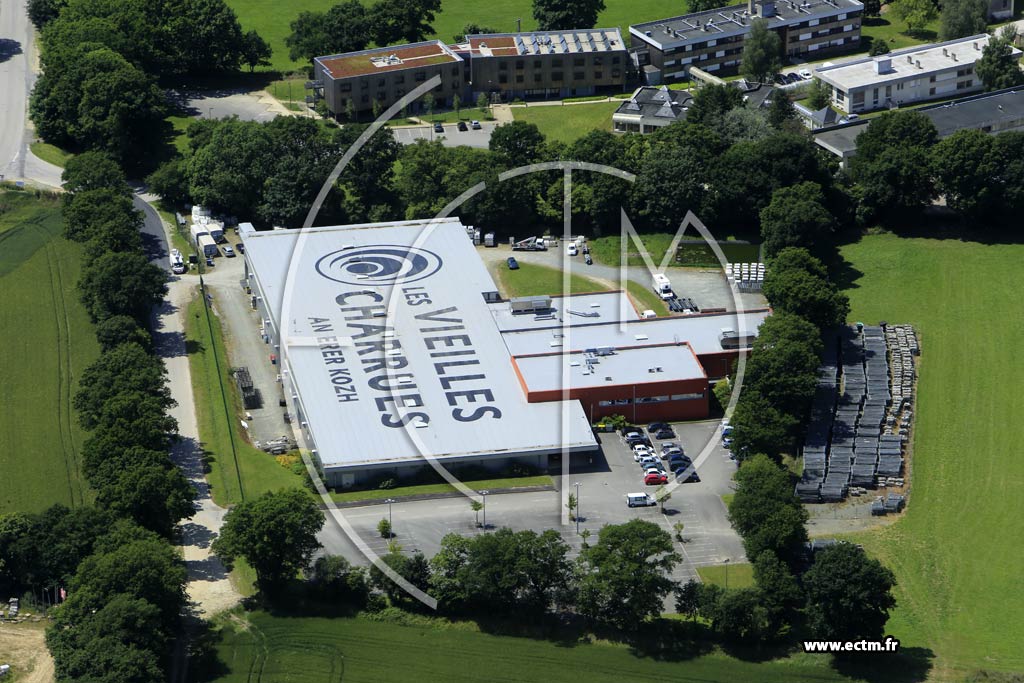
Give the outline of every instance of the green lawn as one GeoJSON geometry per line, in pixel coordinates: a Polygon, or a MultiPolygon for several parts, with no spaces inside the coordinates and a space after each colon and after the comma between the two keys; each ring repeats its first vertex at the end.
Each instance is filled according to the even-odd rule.
{"type": "Polygon", "coordinates": [[[860,51],[866,51],[870,49],[872,42],[877,40],[884,41],[892,51],[924,43],[936,42],[939,24],[937,20],[929,24],[921,31],[912,35],[908,33],[906,24],[887,10],[883,17],[865,18],[861,29],[862,39],[860,51]]]}
{"type": "Polygon", "coordinates": [[[430,681],[468,682],[473,681],[505,682],[522,681],[616,683],[627,681],[670,681],[713,682],[756,681],[760,683],[814,681],[852,681],[828,668],[829,658],[805,656],[765,663],[746,662],[717,653],[702,655],[683,650],[664,658],[642,656],[628,646],[602,643],[553,642],[483,633],[470,623],[432,625],[425,619],[410,618],[418,625],[403,625],[364,618],[311,618],[275,617],[261,611],[222,621],[222,638],[216,650],[221,664],[227,669],[214,679],[218,683],[248,683],[256,681],[289,681],[293,683],[338,683],[430,681]]]}
{"type": "MultiPolygon", "coordinates": [[[[563,293],[563,271],[552,267],[528,263],[520,263],[518,270],[509,270],[503,262],[492,264],[491,270],[495,277],[500,293],[507,298],[543,295],[554,295],[563,293]]],[[[592,279],[572,273],[570,281],[569,293],[580,293],[608,291],[609,287],[592,279]]]]}
{"type": "Polygon", "coordinates": [[[36,512],[56,503],[75,506],[91,501],[91,494],[80,472],[80,450],[84,435],[71,402],[83,369],[95,360],[99,352],[92,326],[78,296],[77,283],[80,276],[80,246],[61,237],[62,227],[59,203],[56,199],[38,199],[28,192],[1,191],[0,198],[0,321],[5,347],[0,359],[0,381],[4,398],[0,419],[0,513],[15,511],[36,512]]]}
{"type": "MultiPolygon", "coordinates": [[[[286,73],[307,65],[289,59],[285,38],[290,32],[290,23],[303,11],[325,11],[339,0],[300,0],[294,3],[276,2],[272,0],[228,0],[228,4],[235,9],[244,30],[255,29],[274,47],[271,69],[286,73]]],[[[435,37],[449,44],[467,23],[489,26],[499,31],[515,31],[517,19],[521,19],[523,31],[537,28],[532,16],[531,0],[492,0],[486,4],[471,0],[445,0],[441,11],[432,24],[435,30],[435,37]]],[[[606,10],[599,15],[597,25],[602,28],[620,27],[626,38],[629,25],[684,13],[686,6],[682,3],[675,7],[668,7],[660,0],[606,0],[606,10]]],[[[372,5],[372,0],[366,0],[363,4],[372,5]]]]}
{"type": "Polygon", "coordinates": [[[63,168],[69,159],[75,155],[51,144],[37,141],[30,144],[30,149],[33,154],[40,159],[51,164],[63,168]]]}
{"type": "Polygon", "coordinates": [[[651,288],[633,280],[627,280],[627,291],[641,312],[645,310],[652,310],[659,315],[668,315],[668,309],[665,303],[651,288]]]}
{"type": "Polygon", "coordinates": [[[922,347],[916,427],[914,432],[912,490],[906,514],[895,524],[855,538],[896,573],[898,605],[886,630],[908,647],[927,647],[936,653],[935,678],[960,680],[975,669],[1022,672],[1024,664],[1020,641],[1023,632],[1024,593],[1021,589],[1021,549],[1024,545],[1024,517],[1020,513],[1024,482],[1024,458],[1020,457],[1022,402],[1020,388],[1024,380],[1024,365],[1017,356],[1024,342],[1024,322],[1018,298],[1024,284],[1019,265],[1024,257],[1024,245],[988,245],[955,239],[939,240],[877,235],[841,249],[856,278],[848,290],[852,308],[850,319],[874,324],[881,320],[915,324],[922,347]]]}
{"type": "Polygon", "coordinates": [[[246,442],[238,418],[244,413],[237,388],[228,371],[229,367],[219,320],[211,311],[208,323],[202,300],[196,295],[187,308],[186,349],[189,357],[198,426],[208,462],[208,480],[214,501],[223,507],[267,491],[303,486],[303,479],[277,463],[273,457],[246,442]]]}
{"type": "Polygon", "coordinates": [[[617,101],[558,106],[541,106],[511,107],[515,119],[535,124],[548,140],[555,140],[570,143],[594,129],[611,131],[612,125],[611,116],[621,103],[617,101]]]}
{"type": "MultiPolygon", "coordinates": [[[[391,489],[375,489],[356,491],[332,492],[331,497],[334,502],[345,503],[350,502],[379,500],[404,496],[435,494],[456,492],[458,489],[447,483],[437,483],[396,487],[391,489]]],[[[538,476],[518,477],[468,481],[461,482],[474,491],[523,487],[544,486],[550,486],[554,483],[549,475],[540,475],[538,476]]]]}
{"type": "Polygon", "coordinates": [[[754,586],[752,565],[748,563],[738,563],[734,564],[698,567],[698,573],[704,583],[719,585],[731,589],[744,588],[754,586]]]}

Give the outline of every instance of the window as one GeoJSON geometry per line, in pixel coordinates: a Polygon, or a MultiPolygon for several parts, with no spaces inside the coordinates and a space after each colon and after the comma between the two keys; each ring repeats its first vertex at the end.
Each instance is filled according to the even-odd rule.
{"type": "Polygon", "coordinates": [[[458,76],[460,72],[460,67],[456,66],[451,69],[451,75],[456,76],[458,76]]]}
{"type": "Polygon", "coordinates": [[[594,78],[597,79],[602,79],[603,77],[603,72],[601,71],[595,71],[594,74],[594,78]]]}
{"type": "Polygon", "coordinates": [[[414,77],[416,82],[424,82],[426,79],[426,74],[423,72],[417,72],[414,77]]]}
{"type": "Polygon", "coordinates": [[[612,62],[610,62],[614,65],[619,65],[620,63],[620,56],[613,56],[612,58],[612,62]]]}
{"type": "Polygon", "coordinates": [[[585,62],[584,58],[578,57],[573,59],[573,66],[580,67],[584,66],[585,62]]]}
{"type": "Polygon", "coordinates": [[[563,65],[563,61],[561,58],[557,58],[552,60],[552,66],[555,67],[562,67],[563,65]]]}
{"type": "Polygon", "coordinates": [[[404,75],[400,74],[395,76],[394,81],[395,84],[400,84],[404,83],[404,75]]]}
{"type": "Polygon", "coordinates": [[[364,103],[368,103],[369,101],[369,97],[366,93],[361,96],[361,102],[364,103]]]}
{"type": "Polygon", "coordinates": [[[936,81],[936,77],[935,75],[931,75],[929,81],[931,83],[935,83],[936,81]]]}
{"type": "Polygon", "coordinates": [[[516,83],[523,83],[524,81],[524,76],[521,74],[517,74],[515,77],[516,83]]]}
{"type": "Polygon", "coordinates": [[[382,77],[378,79],[377,86],[380,88],[385,87],[386,83],[386,79],[382,77]]]}
{"type": "Polygon", "coordinates": [[[580,71],[578,71],[573,73],[573,80],[578,81],[580,81],[584,79],[584,72],[580,71]]]}
{"type": "Polygon", "coordinates": [[[561,82],[563,79],[563,74],[560,70],[555,72],[552,72],[551,77],[551,81],[561,82]]]}
{"type": "Polygon", "coordinates": [[[904,84],[903,82],[899,82],[898,84],[897,82],[896,88],[898,92],[903,90],[904,88],[904,84]]]}
{"type": "Polygon", "coordinates": [[[533,63],[533,68],[537,69],[542,68],[542,61],[540,60],[534,60],[533,63]]]}
{"type": "Polygon", "coordinates": [[[515,65],[515,69],[519,70],[523,69],[525,64],[524,60],[516,60],[515,65]]]}
{"type": "Polygon", "coordinates": [[[879,90],[877,87],[873,89],[872,98],[876,103],[879,97],[879,90]]]}
{"type": "Polygon", "coordinates": [[[503,84],[507,84],[508,82],[508,75],[506,74],[499,74],[499,83],[503,84]]]}
{"type": "Polygon", "coordinates": [[[361,81],[360,86],[361,90],[365,90],[368,89],[369,85],[369,81],[368,80],[365,80],[361,81]]]}
{"type": "Polygon", "coordinates": [[[892,95],[892,87],[891,85],[887,85],[885,89],[885,97],[889,99],[892,95]]]}
{"type": "Polygon", "coordinates": [[[507,71],[508,69],[508,63],[503,61],[499,63],[499,70],[502,71],[507,71]]]}
{"type": "Polygon", "coordinates": [[[340,84],[340,92],[350,92],[351,90],[351,83],[344,83],[340,84]]]}
{"type": "Polygon", "coordinates": [[[929,89],[929,94],[930,96],[934,96],[936,92],[936,88],[933,87],[929,89]]]}
{"type": "Polygon", "coordinates": [[[533,79],[535,83],[540,83],[542,80],[542,74],[538,73],[533,74],[533,79]]]}
{"type": "Polygon", "coordinates": [[[603,58],[600,56],[595,56],[593,59],[593,63],[595,66],[602,65],[603,63],[603,58]]]}
{"type": "Polygon", "coordinates": [[[612,78],[619,78],[621,75],[621,71],[617,69],[613,69],[611,73],[612,73],[612,78]]]}

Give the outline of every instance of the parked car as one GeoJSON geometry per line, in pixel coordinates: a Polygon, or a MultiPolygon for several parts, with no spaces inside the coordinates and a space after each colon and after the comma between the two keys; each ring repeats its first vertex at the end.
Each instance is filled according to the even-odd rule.
{"type": "Polygon", "coordinates": [[[509,257],[506,261],[509,270],[515,270],[519,269],[519,265],[517,261],[514,257],[509,257]]]}
{"type": "Polygon", "coordinates": [[[640,465],[645,467],[656,465],[659,461],[657,457],[653,455],[650,454],[641,456],[636,460],[640,463],[640,465]]]}
{"type": "Polygon", "coordinates": [[[669,426],[655,433],[655,438],[658,440],[663,440],[672,439],[676,438],[676,433],[669,426]]]}
{"type": "Polygon", "coordinates": [[[245,252],[244,242],[239,242],[236,248],[239,254],[244,254],[245,252]]]}
{"type": "Polygon", "coordinates": [[[724,448],[730,449],[732,445],[733,441],[732,437],[727,436],[722,438],[722,444],[724,448]]]}
{"type": "Polygon", "coordinates": [[[644,474],[645,476],[650,474],[667,475],[664,469],[659,467],[649,467],[644,469],[644,474]]]}
{"type": "Polygon", "coordinates": [[[799,71],[799,76],[804,80],[809,80],[812,78],[812,74],[810,70],[804,68],[799,71]]]}
{"type": "Polygon", "coordinates": [[[479,121],[477,120],[472,120],[471,122],[471,126],[473,130],[480,130],[482,127],[479,121]]]}
{"type": "Polygon", "coordinates": [[[633,454],[634,460],[638,462],[642,459],[646,457],[653,456],[650,450],[646,445],[639,444],[633,448],[633,454]]]}
{"type": "Polygon", "coordinates": [[[700,478],[696,470],[691,467],[683,467],[672,471],[677,480],[681,480],[685,482],[699,482],[700,478]]]}
{"type": "Polygon", "coordinates": [[[677,449],[663,450],[662,455],[662,459],[672,461],[670,460],[681,458],[688,458],[681,449],[677,449]]]}
{"type": "Polygon", "coordinates": [[[229,245],[224,245],[222,248],[225,257],[233,257],[236,255],[234,249],[229,245]]]}
{"type": "Polygon", "coordinates": [[[785,75],[780,73],[774,75],[773,79],[776,84],[781,85],[785,84],[787,81],[785,75]]]}
{"type": "Polygon", "coordinates": [[[785,74],[786,83],[789,84],[797,82],[802,80],[798,74],[794,73],[785,74]]]}
{"type": "Polygon", "coordinates": [[[669,458],[668,463],[669,468],[674,471],[682,467],[688,467],[692,466],[692,462],[690,458],[686,456],[680,455],[678,456],[669,458]]]}
{"type": "Polygon", "coordinates": [[[567,246],[566,251],[567,256],[576,256],[578,253],[578,248],[575,242],[570,242],[567,246]]]}
{"type": "Polygon", "coordinates": [[[457,125],[458,130],[461,131],[468,131],[468,127],[465,121],[459,121],[457,125]]]}
{"type": "Polygon", "coordinates": [[[646,426],[648,430],[652,433],[669,427],[668,423],[662,422],[653,422],[646,426]]]}
{"type": "Polygon", "coordinates": [[[626,493],[627,501],[627,507],[653,506],[658,502],[653,497],[646,493],[626,493]]]}
{"type": "Polygon", "coordinates": [[[438,122],[435,122],[434,125],[433,129],[435,133],[443,133],[444,131],[442,123],[438,122]]]}
{"type": "Polygon", "coordinates": [[[651,473],[645,475],[644,480],[645,485],[662,485],[668,483],[668,477],[662,473],[651,473]]]}

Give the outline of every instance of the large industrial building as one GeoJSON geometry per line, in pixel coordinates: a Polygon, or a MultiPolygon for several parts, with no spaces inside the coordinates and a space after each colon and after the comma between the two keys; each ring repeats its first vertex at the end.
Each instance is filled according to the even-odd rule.
{"type": "Polygon", "coordinates": [[[749,347],[768,310],[641,319],[623,292],[503,300],[459,219],[420,221],[258,232],[247,222],[239,227],[245,246],[246,278],[263,321],[264,338],[279,368],[289,411],[297,418],[299,440],[321,461],[329,487],[348,487],[381,477],[411,474],[433,456],[448,467],[471,464],[499,469],[520,461],[545,469],[550,455],[586,453],[597,448],[591,422],[615,413],[636,422],[702,418],[708,415],[709,379],[726,375],[740,351],[749,347]]]}
{"type": "Polygon", "coordinates": [[[735,73],[740,65],[744,42],[753,22],[758,19],[766,20],[768,28],[780,35],[784,53],[788,57],[804,57],[815,60],[837,53],[854,51],[860,45],[863,4],[857,0],[749,0],[748,2],[631,26],[629,30],[633,48],[640,47],[645,81],[650,85],[688,80],[691,66],[717,74],[735,73]]]}

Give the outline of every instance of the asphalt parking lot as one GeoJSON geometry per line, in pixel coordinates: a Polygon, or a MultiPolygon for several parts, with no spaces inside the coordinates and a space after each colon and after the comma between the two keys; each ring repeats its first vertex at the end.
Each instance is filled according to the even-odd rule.
{"type": "MultiPolygon", "coordinates": [[[[576,534],[576,523],[566,523],[563,508],[565,494],[575,491],[575,482],[580,482],[580,531],[589,530],[592,544],[602,526],[637,518],[651,520],[673,535],[676,522],[683,522],[683,542],[675,545],[683,560],[673,575],[678,581],[696,577],[696,567],[744,560],[742,543],[729,524],[721,494],[731,493],[731,478],[736,466],[717,442],[706,459],[697,466],[702,482],[684,484],[675,489],[662,514],[660,506],[628,508],[624,494],[643,490],[653,494],[657,487],[643,485],[640,468],[617,434],[601,434],[602,451],[591,463],[583,462],[584,470],[554,477],[558,490],[488,495],[486,506],[486,521],[491,530],[504,526],[517,530],[558,528],[576,556],[584,539],[576,534]]],[[[421,551],[429,557],[436,553],[445,534],[453,532],[468,536],[486,532],[476,526],[476,517],[465,497],[397,502],[390,509],[396,541],[406,553],[421,551]]],[[[387,554],[389,542],[378,535],[375,525],[390,512],[386,503],[341,509],[338,513],[373,553],[387,554]]],[[[717,420],[676,425],[677,442],[696,458],[709,439],[717,439],[717,420]]],[[[366,565],[367,561],[338,524],[329,519],[319,536],[324,552],[346,555],[351,561],[366,565]]]]}
{"type": "Polygon", "coordinates": [[[420,139],[430,140],[439,139],[446,147],[466,146],[478,148],[488,148],[491,133],[498,124],[492,122],[481,122],[481,130],[458,131],[456,124],[443,124],[444,133],[435,133],[432,126],[427,125],[410,127],[396,127],[392,129],[396,141],[402,144],[411,144],[420,139]]]}

